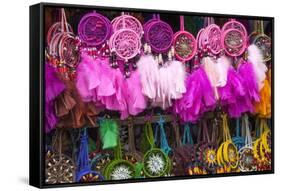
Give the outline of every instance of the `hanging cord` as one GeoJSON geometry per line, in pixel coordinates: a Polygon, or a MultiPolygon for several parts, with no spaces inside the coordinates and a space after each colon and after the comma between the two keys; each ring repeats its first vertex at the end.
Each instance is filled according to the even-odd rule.
{"type": "Polygon", "coordinates": [[[182,144],[189,144],[193,145],[194,143],[191,133],[191,131],[190,127],[188,123],[187,122],[184,126],[184,131],[182,140],[182,144]]]}
{"type": "Polygon", "coordinates": [[[231,138],[228,125],[227,120],[227,115],[225,114],[222,115],[223,125],[223,142],[224,142],[231,139],[231,138]]]}
{"type": "Polygon", "coordinates": [[[177,122],[175,118],[172,123],[173,128],[175,136],[176,142],[176,147],[177,147],[181,146],[181,142],[180,137],[179,127],[177,122]]]}
{"type": "Polygon", "coordinates": [[[145,132],[146,138],[151,148],[154,148],[155,146],[155,142],[154,140],[152,127],[151,123],[148,121],[147,120],[145,127],[145,132]]]}
{"type": "Polygon", "coordinates": [[[180,30],[182,31],[186,30],[185,29],[184,23],[185,25],[184,21],[184,17],[182,14],[180,17],[180,30]]]}
{"type": "Polygon", "coordinates": [[[246,113],[243,118],[242,124],[242,128],[244,125],[245,131],[245,145],[248,146],[252,147],[252,140],[251,133],[249,125],[248,116],[246,113]]]}
{"type": "MultiPolygon", "coordinates": [[[[158,121],[157,122],[158,126],[157,125],[156,128],[156,132],[157,132],[159,126],[160,132],[160,147],[163,152],[168,155],[171,151],[172,150],[169,145],[167,140],[164,128],[164,125],[165,121],[162,115],[160,113],[159,116],[160,116],[158,121]]],[[[157,137],[157,133],[156,133],[156,137],[157,137]]]]}
{"type": "Polygon", "coordinates": [[[62,32],[69,32],[68,28],[68,24],[66,18],[66,16],[64,8],[61,8],[61,28],[62,32]]]}
{"type": "Polygon", "coordinates": [[[80,140],[80,146],[79,153],[77,161],[77,177],[79,176],[79,172],[85,171],[86,170],[90,170],[89,164],[88,151],[88,141],[87,128],[84,128],[82,131],[81,137],[80,140]]]}
{"type": "Polygon", "coordinates": [[[135,153],[136,151],[134,135],[134,129],[133,118],[129,118],[128,129],[128,148],[129,152],[135,153]]]}

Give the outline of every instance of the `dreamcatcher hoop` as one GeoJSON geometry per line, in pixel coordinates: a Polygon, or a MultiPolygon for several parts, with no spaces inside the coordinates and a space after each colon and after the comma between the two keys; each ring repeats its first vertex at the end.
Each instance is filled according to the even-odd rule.
{"type": "Polygon", "coordinates": [[[226,22],[222,28],[222,41],[221,39],[222,46],[225,52],[230,56],[236,57],[241,55],[242,54],[243,54],[246,49],[247,45],[247,40],[248,34],[247,36],[247,31],[242,23],[239,22],[234,19],[229,20],[231,21],[226,22]]]}
{"type": "Polygon", "coordinates": [[[111,23],[108,18],[94,11],[94,12],[84,15],[80,21],[78,27],[78,32],[79,38],[89,46],[95,46],[95,47],[99,46],[103,44],[109,39],[112,32],[112,27],[111,23]]]}
{"type": "Polygon", "coordinates": [[[259,28],[257,36],[254,38],[253,43],[262,51],[263,57],[263,61],[265,61],[266,62],[271,60],[271,38],[267,35],[264,32],[264,30],[263,21],[259,21],[259,28]]]}
{"type": "MultiPolygon", "coordinates": [[[[197,146],[197,159],[202,165],[203,169],[205,169],[212,172],[215,171],[217,164],[217,159],[216,161],[217,155],[217,146],[214,141],[215,140],[210,140],[209,133],[207,127],[207,123],[205,119],[202,123],[202,125],[199,129],[198,135],[197,146]],[[201,137],[202,135],[202,139],[200,139],[201,137]]],[[[214,139],[214,135],[212,138],[214,139]]]]}
{"type": "Polygon", "coordinates": [[[54,146],[56,141],[58,141],[59,147],[57,152],[48,151],[46,154],[45,159],[45,181],[47,184],[66,183],[73,183],[75,179],[75,168],[73,160],[68,156],[62,153],[62,136],[63,130],[61,129],[57,129],[54,136],[52,143],[54,146]]]}
{"type": "Polygon", "coordinates": [[[161,21],[159,15],[156,16],[158,17],[156,20],[154,19],[147,24],[145,30],[145,39],[147,43],[151,46],[152,51],[153,51],[156,53],[162,53],[167,52],[172,45],[173,43],[173,31],[169,24],[163,21],[161,21]]]}
{"type": "Polygon", "coordinates": [[[193,35],[185,30],[184,27],[184,16],[180,16],[180,31],[174,34],[173,42],[174,52],[177,59],[181,61],[188,61],[192,59],[195,55],[197,51],[197,42],[193,35]]]}
{"type": "MultiPolygon", "coordinates": [[[[61,33],[62,31],[61,22],[57,22],[53,24],[49,29],[47,33],[47,38],[46,36],[47,42],[47,43],[49,46],[52,39],[57,33],[61,33]]],[[[67,28],[70,33],[73,33],[73,30],[70,24],[68,22],[67,24],[67,28]]]]}
{"type": "Polygon", "coordinates": [[[123,28],[114,32],[114,33],[110,38],[109,43],[109,47],[111,50],[111,52],[115,52],[118,57],[127,61],[130,59],[131,59],[140,53],[141,43],[140,39],[138,35],[134,30],[128,28],[124,28],[126,27],[125,22],[125,15],[121,15],[123,16],[119,16],[122,18],[123,28]]]}
{"type": "Polygon", "coordinates": [[[254,156],[254,152],[252,143],[252,139],[249,125],[248,116],[245,114],[243,118],[242,125],[244,126],[245,130],[245,146],[244,146],[238,151],[239,155],[239,166],[238,164],[239,169],[243,172],[256,171],[257,169],[256,162],[254,156]]]}
{"type": "Polygon", "coordinates": [[[219,54],[221,50],[221,31],[218,25],[214,24],[211,24],[206,27],[201,35],[200,35],[202,39],[201,41],[203,49],[205,49],[204,48],[208,50],[213,54],[219,54]]]}
{"type": "Polygon", "coordinates": [[[144,128],[146,138],[151,148],[144,154],[143,161],[143,171],[145,176],[148,177],[159,177],[165,175],[170,172],[171,166],[171,162],[168,156],[160,149],[155,147],[155,146],[152,127],[150,122],[148,120],[144,128]]]}
{"type": "Polygon", "coordinates": [[[124,28],[133,30],[135,32],[138,34],[139,38],[141,38],[144,32],[143,33],[143,29],[142,25],[138,19],[130,15],[124,14],[120,16],[113,19],[112,21],[113,31],[115,32],[119,30],[124,28]]]}
{"type": "Polygon", "coordinates": [[[78,46],[78,42],[76,38],[72,35],[69,33],[63,33],[62,37],[59,42],[58,53],[59,51],[59,56],[62,62],[63,62],[68,66],[72,68],[75,68],[79,62],[80,58],[80,54],[78,46]]]}

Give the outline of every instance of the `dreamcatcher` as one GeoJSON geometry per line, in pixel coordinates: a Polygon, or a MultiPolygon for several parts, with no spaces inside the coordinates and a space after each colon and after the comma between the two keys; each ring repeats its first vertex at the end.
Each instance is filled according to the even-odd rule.
{"type": "Polygon", "coordinates": [[[84,15],[80,21],[78,27],[78,33],[79,37],[86,45],[91,46],[98,47],[105,43],[109,39],[112,32],[112,27],[110,22],[107,17],[103,16],[95,11],[94,12],[84,15]]]}
{"type": "Polygon", "coordinates": [[[70,31],[68,32],[73,33],[73,30],[70,24],[69,23],[65,23],[67,24],[67,26],[63,26],[61,22],[57,22],[53,24],[49,29],[47,33],[47,38],[46,36],[47,42],[47,43],[49,46],[52,39],[55,35],[64,31],[70,31]]]}
{"type": "Polygon", "coordinates": [[[229,130],[227,119],[227,115],[225,114],[222,115],[223,136],[223,141],[217,151],[217,161],[220,168],[219,167],[218,172],[229,172],[236,169],[238,165],[238,153],[237,148],[232,141],[229,130]]]}
{"type": "MultiPolygon", "coordinates": [[[[267,124],[266,119],[260,119],[260,125],[259,129],[257,126],[256,128],[258,131],[259,136],[255,141],[253,147],[254,152],[254,156],[257,161],[257,170],[259,171],[266,170],[270,170],[271,168],[271,132],[267,124]]],[[[258,124],[257,121],[256,124],[258,124]]]]}
{"type": "Polygon", "coordinates": [[[126,25],[125,21],[126,17],[127,16],[123,15],[119,18],[122,22],[122,28],[119,29],[114,32],[110,39],[109,48],[110,46],[111,52],[117,53],[115,54],[120,58],[125,60],[126,61],[134,57],[140,52],[140,48],[141,44],[139,35],[136,32],[126,25]]]}
{"type": "Polygon", "coordinates": [[[264,32],[264,28],[263,21],[257,21],[257,22],[258,27],[257,34],[254,39],[253,42],[262,52],[263,56],[263,61],[265,61],[266,62],[271,60],[271,38],[267,35],[264,32]]]}
{"type": "Polygon", "coordinates": [[[231,19],[231,20],[224,24],[224,25],[222,28],[222,34],[221,43],[224,50],[227,54],[228,55],[234,57],[241,56],[239,55],[243,54],[246,49],[247,45],[247,31],[243,25],[243,24],[239,22],[234,19],[231,19]]]}
{"type": "Polygon", "coordinates": [[[143,29],[142,25],[138,19],[130,15],[124,14],[121,16],[117,17],[112,20],[113,31],[115,32],[119,30],[124,28],[133,30],[133,31],[137,33],[140,39],[141,39],[142,36],[144,32],[143,33],[143,29]]]}
{"type": "Polygon", "coordinates": [[[221,50],[221,31],[218,25],[214,24],[212,18],[209,17],[205,19],[207,26],[199,31],[196,38],[197,38],[198,47],[199,51],[199,56],[202,57],[206,54],[215,55],[219,54],[221,50]]]}
{"type": "Polygon", "coordinates": [[[58,144],[58,149],[57,151],[53,150],[48,150],[45,156],[45,180],[46,184],[70,183],[71,183],[75,181],[75,168],[73,160],[68,156],[67,155],[62,153],[62,135],[64,131],[63,129],[56,129],[52,143],[53,145],[53,149],[55,144],[58,144]]]}
{"type": "Polygon", "coordinates": [[[104,179],[103,176],[99,173],[95,171],[92,171],[89,162],[88,143],[87,129],[85,128],[84,127],[80,140],[80,147],[77,159],[76,182],[89,182],[100,181],[104,179]]]}
{"type": "Polygon", "coordinates": [[[197,51],[197,43],[193,35],[185,30],[184,27],[184,16],[180,16],[180,31],[174,34],[173,43],[174,50],[175,56],[177,59],[183,62],[185,62],[191,60],[195,55],[197,51]]]}
{"type": "Polygon", "coordinates": [[[159,13],[156,17],[154,14],[154,18],[153,18],[146,23],[145,22],[144,29],[144,35],[146,43],[151,47],[152,52],[153,52],[160,55],[157,57],[158,61],[159,64],[163,64],[162,52],[163,53],[164,53],[168,51],[171,47],[173,43],[173,31],[171,27],[168,23],[165,22],[160,20],[160,18],[159,13]]]}
{"type": "Polygon", "coordinates": [[[66,20],[65,12],[63,8],[61,10],[61,28],[60,32],[55,33],[52,37],[49,44],[49,51],[47,56],[50,62],[53,66],[57,67],[58,72],[62,73],[63,75],[66,79],[75,77],[75,69],[80,60],[79,45],[79,41],[69,29],[68,24],[66,20]]]}
{"type": "MultiPolygon", "coordinates": [[[[192,175],[192,170],[191,165],[192,163],[195,159],[195,152],[193,140],[190,127],[188,123],[186,123],[183,128],[183,133],[182,140],[179,144],[177,140],[176,147],[173,151],[172,161],[173,165],[173,167],[172,171],[173,175],[180,176],[187,174],[192,175]]],[[[173,125],[177,128],[175,131],[178,131],[178,126],[177,124],[173,125]]],[[[177,134],[176,132],[176,138],[177,136],[178,138],[177,134]]]]}
{"type": "Polygon", "coordinates": [[[143,161],[143,171],[145,176],[148,177],[160,177],[170,173],[171,166],[169,157],[160,149],[158,148],[155,148],[155,144],[154,140],[152,127],[150,122],[148,120],[144,128],[144,132],[146,139],[150,146],[150,149],[144,154],[143,161]]]}
{"type": "Polygon", "coordinates": [[[122,153],[120,139],[118,140],[118,144],[114,149],[114,158],[105,168],[103,173],[107,181],[108,180],[118,180],[131,179],[136,177],[136,173],[134,164],[129,161],[122,159],[122,153]]]}
{"type": "MultiPolygon", "coordinates": [[[[217,145],[215,142],[216,139],[215,134],[213,134],[212,138],[212,140],[210,139],[208,130],[207,125],[207,121],[205,120],[204,119],[199,129],[197,140],[197,149],[196,147],[197,155],[197,160],[202,164],[200,165],[203,170],[203,171],[207,171],[214,172],[217,166],[217,145]]],[[[214,128],[213,127],[212,132],[214,133],[216,132],[214,128]]]]}
{"type": "Polygon", "coordinates": [[[257,167],[256,164],[256,160],[254,157],[254,152],[252,142],[251,132],[250,130],[248,118],[247,114],[245,114],[242,119],[242,126],[244,126],[245,130],[245,146],[239,149],[239,166],[238,166],[240,170],[241,171],[243,172],[256,171],[257,167]]]}

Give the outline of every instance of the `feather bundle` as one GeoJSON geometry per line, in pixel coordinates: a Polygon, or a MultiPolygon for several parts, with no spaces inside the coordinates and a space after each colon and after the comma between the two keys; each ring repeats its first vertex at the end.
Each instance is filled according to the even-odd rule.
{"type": "Polygon", "coordinates": [[[99,131],[101,140],[103,144],[102,149],[110,149],[116,147],[118,143],[119,132],[117,122],[111,119],[102,119],[100,122],[100,126],[99,131]]]}
{"type": "Polygon", "coordinates": [[[204,112],[213,110],[215,108],[216,102],[216,101],[213,89],[211,84],[203,68],[204,67],[200,67],[195,71],[190,75],[191,76],[186,77],[185,81],[186,91],[181,99],[175,100],[174,104],[173,105],[173,111],[179,115],[181,119],[185,122],[194,122],[198,120],[202,115],[204,112]]]}
{"type": "Polygon", "coordinates": [[[259,90],[263,89],[264,81],[266,78],[267,67],[264,61],[263,60],[263,56],[261,50],[255,45],[250,45],[248,48],[248,60],[251,64],[252,63],[254,71],[258,85],[259,90]]]}
{"type": "Polygon", "coordinates": [[[46,133],[53,129],[57,123],[58,121],[58,119],[56,115],[55,116],[54,104],[54,100],[65,90],[65,86],[63,82],[59,79],[54,68],[47,63],[45,63],[45,91],[46,89],[45,98],[45,128],[44,128],[46,133]]]}
{"type": "Polygon", "coordinates": [[[151,99],[155,99],[156,97],[157,84],[159,80],[159,76],[158,63],[156,62],[151,54],[147,54],[149,55],[144,55],[140,57],[139,61],[137,62],[137,66],[140,76],[140,78],[142,86],[142,93],[151,99]]]}

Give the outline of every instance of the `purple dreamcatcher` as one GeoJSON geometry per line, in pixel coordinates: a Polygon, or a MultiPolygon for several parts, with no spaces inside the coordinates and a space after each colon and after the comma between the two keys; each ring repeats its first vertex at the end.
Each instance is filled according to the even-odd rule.
{"type": "Polygon", "coordinates": [[[233,19],[231,19],[231,20],[224,24],[223,28],[222,29],[222,34],[221,43],[224,50],[227,54],[227,55],[235,57],[240,56],[245,50],[247,46],[247,32],[243,24],[233,19]]]}
{"type": "Polygon", "coordinates": [[[94,11],[94,12],[84,15],[82,19],[80,21],[78,27],[78,33],[79,37],[83,43],[84,42],[87,46],[93,46],[97,47],[103,44],[109,39],[112,32],[112,27],[110,22],[109,19],[102,15],[94,11]]]}
{"type": "Polygon", "coordinates": [[[145,25],[144,32],[146,34],[144,34],[146,42],[149,44],[153,52],[158,53],[163,53],[168,51],[172,45],[173,43],[173,31],[170,25],[167,23],[163,21],[161,21],[159,16],[158,14],[156,19],[154,18],[146,23],[145,25]]]}
{"type": "Polygon", "coordinates": [[[213,54],[216,55],[220,53],[221,49],[221,31],[218,25],[214,24],[209,24],[204,30],[201,37],[202,37],[202,41],[201,41],[203,48],[205,48],[213,54]]]}
{"type": "Polygon", "coordinates": [[[173,44],[174,48],[174,53],[176,58],[181,61],[185,62],[191,60],[195,55],[197,51],[197,44],[196,40],[192,34],[184,30],[184,16],[180,16],[180,31],[174,34],[173,44]]]}

